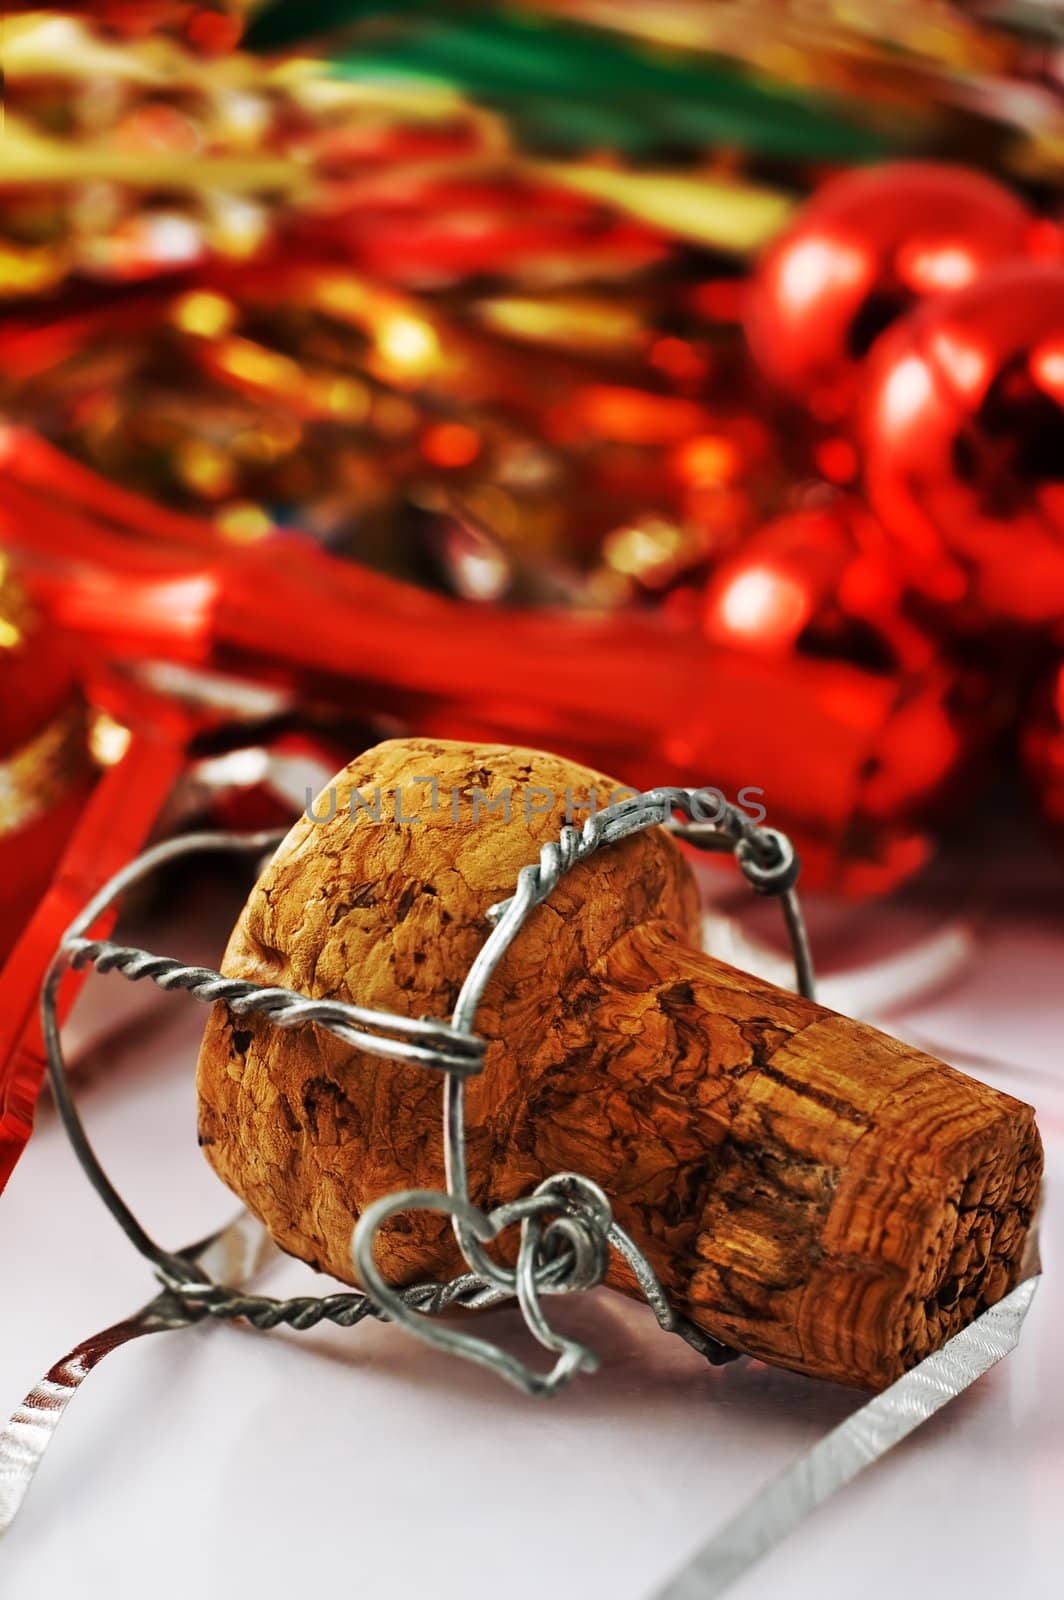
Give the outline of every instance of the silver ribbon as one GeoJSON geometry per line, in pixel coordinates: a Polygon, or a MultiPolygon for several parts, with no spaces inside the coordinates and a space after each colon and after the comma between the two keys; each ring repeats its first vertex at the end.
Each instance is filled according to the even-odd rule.
{"type": "Polygon", "coordinates": [[[714,1600],[818,1507],[976,1381],[1015,1347],[1041,1277],[1030,1277],[881,1394],[865,1404],[772,1481],[702,1547],[679,1573],[654,1592],[650,1600],[714,1600]]]}
{"type": "MultiPolygon", "coordinates": [[[[181,1329],[199,1320],[205,1313],[193,1309],[167,1288],[136,1313],[84,1340],[62,1360],[54,1364],[26,1396],[0,1433],[0,1537],[11,1527],[65,1411],[84,1380],[106,1355],[133,1339],[150,1334],[181,1329]]],[[[281,1253],[262,1225],[245,1211],[218,1232],[181,1253],[183,1258],[200,1267],[216,1281],[236,1287],[253,1281],[281,1253]]]]}

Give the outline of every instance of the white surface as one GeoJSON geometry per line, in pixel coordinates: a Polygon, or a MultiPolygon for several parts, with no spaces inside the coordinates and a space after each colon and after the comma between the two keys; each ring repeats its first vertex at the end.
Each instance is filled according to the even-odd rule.
{"type": "MultiPolygon", "coordinates": [[[[546,1404],[521,1398],[489,1375],[430,1352],[385,1326],[268,1337],[218,1326],[143,1339],[109,1356],[73,1401],[16,1525],[0,1549],[0,1593],[30,1600],[126,1600],[330,1594],[465,1600],[599,1597],[640,1600],[778,1469],[859,1404],[859,1395],[748,1363],[710,1372],[682,1344],[659,1335],[648,1313],[607,1293],[565,1309],[604,1357],[604,1369],[546,1404]]],[[[975,967],[945,995],[891,1021],[966,1066],[968,1052],[1012,1064],[971,1068],[1038,1106],[1050,1167],[1042,1245],[1047,1271],[1018,1352],[811,1519],[731,1590],[737,1600],[919,1596],[945,1600],[998,1591],[1048,1598],[1064,1595],[1064,1289],[1057,1273],[1064,1183],[1064,938],[1059,922],[1014,919],[981,940],[975,967]]],[[[0,1408],[6,1414],[58,1355],[151,1297],[150,1275],[92,1195],[48,1108],[0,1206],[4,1310],[0,1325],[0,1408]]],[[[233,1207],[195,1151],[192,1063],[204,1013],[185,997],[157,998],[150,1021],[92,1052],[81,1101],[99,1151],[150,1228],[169,1246],[181,1245],[228,1217],[233,1207]]],[[[95,980],[78,1033],[98,1041],[130,995],[119,979],[95,980]]],[[[269,1281],[270,1293],[321,1285],[306,1270],[289,1264],[269,1281]]],[[[213,957],[216,944],[183,941],[180,953],[213,957]]],[[[510,1330],[514,1319],[498,1313],[491,1325],[510,1330]]]]}

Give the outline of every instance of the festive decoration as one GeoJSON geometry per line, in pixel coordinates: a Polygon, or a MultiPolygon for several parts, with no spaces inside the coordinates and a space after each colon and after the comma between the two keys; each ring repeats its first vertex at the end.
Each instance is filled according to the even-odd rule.
{"type": "MultiPolygon", "coordinates": [[[[868,159],[889,149],[888,136],[868,127],[859,101],[826,103],[706,60],[636,49],[608,32],[558,25],[545,32],[540,20],[515,10],[484,7],[464,16],[448,5],[422,7],[415,16],[399,16],[338,43],[331,55],[334,71],[359,77],[383,75],[406,82],[455,84],[471,99],[502,106],[523,145],[574,151],[606,148],[639,157],[660,149],[703,149],[720,141],[784,159],[868,159]]],[[[296,26],[306,26],[305,13],[295,10],[296,26]]],[[[252,44],[265,33],[266,18],[260,31],[251,34],[252,44]]]]}
{"type": "Polygon", "coordinates": [[[818,489],[814,503],[771,522],[746,538],[738,550],[715,567],[705,591],[705,629],[709,639],[764,655],[801,653],[817,659],[834,659],[862,668],[923,673],[941,654],[936,638],[905,615],[905,581],[890,540],[857,496],[818,489]]]}
{"type": "Polygon", "coordinates": [[[767,249],[758,265],[751,291],[746,327],[755,356],[766,375],[825,422],[848,416],[857,393],[862,361],[878,336],[916,303],[971,284],[994,265],[1025,255],[1035,232],[1027,207],[1001,186],[969,168],[907,161],[847,173],[826,183],[767,249]]]}
{"type": "Polygon", "coordinates": [[[1026,258],[1059,252],[1059,225],[1046,213],[1059,138],[1055,116],[1036,114],[1038,30],[942,4],[929,31],[909,0],[852,28],[835,5],[764,27],[760,0],[650,8],[627,0],[552,0],[512,10],[420,2],[389,13],[354,0],[114,0],[45,14],[20,7],[5,31],[5,170],[1,195],[0,538],[16,552],[39,615],[77,651],[0,700],[0,788],[45,809],[38,853],[24,816],[10,836],[10,883],[26,883],[0,985],[0,1061],[15,1061],[9,1150],[24,1139],[40,1069],[34,994],[58,927],[125,851],[205,810],[234,823],[274,821],[299,805],[298,779],[388,729],[552,747],[641,785],[701,778],[757,800],[797,838],[809,882],[864,895],[892,887],[928,859],[939,815],[978,748],[1013,710],[1011,674],[988,675],[972,631],[1007,623],[1010,647],[1064,616],[1059,467],[1059,273],[1026,258]],[[51,686],[112,749],[83,771],[61,828],[44,778],[23,782],[35,693],[48,729],[51,686]],[[106,833],[106,807],[126,780],[140,795],[126,834],[106,833]],[[946,161],[961,150],[1027,185],[1023,194],[946,161]],[[934,159],[846,173],[846,162],[916,152],[934,159]]]}
{"type": "MultiPolygon", "coordinates": [[[[933,26],[929,26],[926,0],[863,0],[859,13],[845,0],[817,0],[813,5],[780,4],[780,0],[717,0],[708,8],[702,0],[671,0],[667,7],[648,5],[645,0],[534,0],[538,11],[610,29],[685,60],[708,55],[743,63],[758,74],[819,95],[858,96],[883,136],[928,138],[948,124],[957,107],[976,107],[1003,124],[1024,128],[1023,107],[1011,102],[1008,89],[1028,71],[1035,81],[1043,52],[1033,47],[1028,58],[1023,37],[1054,39],[1053,22],[1039,5],[1009,0],[976,6],[967,1],[934,0],[933,26]]],[[[282,0],[282,8],[297,15],[300,0],[282,0]]]]}
{"type": "MultiPolygon", "coordinates": [[[[91,742],[97,781],[83,783],[67,808],[51,816],[54,865],[40,877],[27,910],[33,909],[0,971],[0,1183],[2,1187],[31,1131],[45,1060],[39,1013],[40,987],[59,940],[77,912],[155,835],[205,820],[242,827],[274,826],[287,820],[328,777],[344,738],[365,742],[366,733],[347,722],[337,724],[332,745],[327,732],[287,724],[281,706],[262,691],[225,682],[170,680],[159,691],[123,673],[94,673],[88,686],[95,709],[91,742]]],[[[68,972],[58,993],[58,1015],[66,1016],[85,974],[68,972]]],[[[13,860],[3,862],[16,886],[24,868],[13,848],[13,860]]],[[[93,925],[105,933],[113,919],[108,913],[93,925]]],[[[12,847],[26,840],[13,834],[12,847]]]]}
{"type": "Polygon", "coordinates": [[[89,745],[88,713],[78,682],[73,659],[61,634],[35,612],[4,553],[0,550],[0,875],[4,881],[0,924],[0,963],[10,950],[45,889],[91,783],[93,766],[89,745]]]}
{"type": "MultiPolygon", "coordinates": [[[[674,843],[654,828],[570,867],[500,960],[476,1012],[476,1033],[488,1042],[483,1072],[467,1077],[461,1102],[473,1200],[493,1207],[519,1199],[560,1171],[600,1183],[621,1226],[640,1242],[669,1302],[722,1343],[814,1375],[880,1388],[936,1348],[1015,1283],[1040,1181],[1041,1147],[1030,1109],[873,1030],[720,964],[700,951],[696,882],[674,843]]],[[[416,1018],[450,1016],[461,981],[484,947],[486,913],[571,854],[577,833],[562,834],[573,801],[610,800],[618,781],[536,751],[416,740],[384,743],[357,759],[336,779],[322,823],[301,818],[269,864],[232,935],[222,969],[228,977],[416,1018]]],[[[370,1204],[398,1189],[416,1191],[375,1229],[373,1259],[384,1281],[395,1286],[445,1279],[464,1266],[452,1225],[472,1212],[425,1194],[444,1186],[439,1090],[423,1067],[380,1061],[319,1030],[277,1028],[272,1017],[216,1005],[206,1030],[198,1069],[200,1143],[211,1163],[287,1250],[352,1283],[352,1228],[370,1204]]],[[[627,1262],[611,1257],[606,1282],[639,1293],[627,1262]]]]}
{"type": "Polygon", "coordinates": [[[988,664],[950,659],[935,634],[912,614],[904,577],[891,541],[856,496],[820,494],[821,503],[778,519],[749,537],[714,570],[705,593],[705,631],[718,644],[779,662],[782,670],[793,671],[799,661],[836,662],[895,684],[896,704],[868,752],[855,795],[860,813],[899,818],[919,791],[924,815],[942,814],[978,771],[978,759],[990,745],[1010,711],[1008,698],[993,683],[988,664]]]}
{"type": "Polygon", "coordinates": [[[52,553],[78,563],[76,578],[37,573],[38,590],[62,625],[121,659],[159,658],[282,681],[298,693],[350,707],[355,690],[374,707],[426,732],[497,740],[527,738],[596,761],[642,787],[701,771],[732,796],[756,782],[772,818],[795,832],[810,880],[863,893],[879,891],[915,870],[930,849],[926,820],[966,750],[965,715],[953,668],[933,660],[830,660],[812,652],[766,653],[713,642],[660,616],[629,612],[595,618],[537,609],[472,608],[331,558],[290,534],[220,550],[211,526],[154,509],[80,472],[47,481],[48,450],[25,438],[0,483],[0,524],[16,539],[20,529],[47,524],[52,553]],[[73,511],[57,490],[94,506],[95,516],[73,511]],[[314,617],[313,629],[292,630],[292,615],[314,617]]]}
{"type": "Polygon", "coordinates": [[[252,18],[246,42],[269,51],[313,40],[344,70],[425,84],[458,83],[470,96],[503,104],[526,143],[644,155],[658,149],[704,154],[707,146],[790,163],[813,157],[845,162],[908,149],[978,149],[1001,168],[1053,179],[1059,160],[1058,109],[1053,98],[1050,43],[1059,37],[1044,6],[1017,0],[982,6],[937,0],[930,27],[925,0],[866,0],[858,14],[842,0],[797,7],[768,0],[677,0],[658,7],[641,0],[530,0],[504,11],[482,3],[460,8],[424,0],[387,12],[370,0],[266,0],[252,18]]]}
{"type": "Polygon", "coordinates": [[[861,430],[867,487],[873,505],[907,560],[910,582],[939,606],[948,625],[974,628],[993,622],[1048,624],[1064,618],[1064,266],[1021,263],[1000,268],[968,289],[930,301],[887,334],[871,357],[862,404],[861,430]]]}
{"type": "Polygon", "coordinates": [[[42,294],[84,277],[103,282],[136,282],[221,262],[256,260],[274,248],[290,248],[290,234],[352,202],[352,189],[395,161],[464,168],[467,163],[497,159],[507,147],[499,125],[451,92],[360,87],[329,78],[315,62],[267,64],[235,51],[208,60],[169,37],[147,36],[123,43],[78,17],[45,12],[10,20],[5,29],[5,163],[0,215],[0,255],[4,296],[42,294]]]}
{"type": "MultiPolygon", "coordinates": [[[[86,14],[101,32],[111,32],[123,39],[135,40],[164,32],[172,33],[193,49],[210,54],[220,54],[231,50],[241,37],[244,14],[256,8],[260,0],[72,0],[67,0],[63,12],[86,14]]],[[[39,0],[19,0],[6,8],[12,12],[40,12],[39,0]]]]}
{"type": "MultiPolygon", "coordinates": [[[[463,552],[482,550],[481,575],[492,569],[490,596],[549,599],[552,590],[582,598],[582,571],[610,541],[606,564],[613,574],[642,580],[645,566],[691,566],[722,552],[776,503],[786,478],[756,404],[737,327],[701,311],[703,284],[676,307],[662,282],[623,297],[590,288],[565,294],[510,290],[439,302],[392,289],[324,261],[212,275],[209,285],[178,294],[146,293],[132,305],[41,327],[32,319],[10,323],[0,339],[11,404],[70,450],[114,478],[171,505],[211,511],[224,541],[264,537],[279,524],[300,526],[335,550],[405,576],[426,575],[466,593],[474,564],[463,552]],[[668,529],[669,559],[643,563],[649,522],[668,529]]],[[[619,591],[600,583],[588,597],[600,604],[619,591]]]]}
{"type": "MultiPolygon", "coordinates": [[[[180,706],[120,678],[92,685],[92,698],[98,707],[91,734],[96,780],[83,779],[46,836],[49,872],[42,872],[24,910],[32,911],[0,971],[0,1187],[4,1184],[32,1128],[34,1107],[45,1067],[39,1008],[40,987],[58,942],[74,915],[115,871],[143,846],[156,824],[184,763],[192,723],[180,706]]],[[[67,974],[59,999],[59,1013],[65,1016],[82,982],[80,975],[67,974]]],[[[12,838],[12,852],[20,839],[12,838]]]]}

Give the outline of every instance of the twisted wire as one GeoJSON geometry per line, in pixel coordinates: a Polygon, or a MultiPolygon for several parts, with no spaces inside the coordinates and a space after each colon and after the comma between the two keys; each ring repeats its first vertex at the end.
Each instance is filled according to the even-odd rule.
{"type": "Polygon", "coordinates": [[[473,1020],[484,987],[532,910],[548,898],[564,874],[602,847],[658,824],[705,850],[731,850],[755,891],[779,896],[791,938],[800,991],[812,995],[812,966],[796,896],[797,856],[787,837],[761,825],[713,791],[664,787],[632,796],[588,818],[581,828],[568,824],[519,875],[514,895],[488,910],[493,931],[467,974],[451,1023],[386,1014],[334,1000],[316,1000],[284,988],[263,986],[113,942],[82,937],[99,911],[160,862],[199,847],[257,849],[271,836],[249,835],[230,841],[215,833],[158,846],[116,876],[72,925],[46,981],[42,1007],[49,1064],[60,1110],[83,1166],[120,1223],[190,1318],[241,1319],[264,1331],[284,1325],[300,1332],[326,1322],[352,1328],[369,1316],[400,1323],[424,1342],[492,1368],[530,1394],[552,1393],[579,1371],[594,1370],[598,1360],[589,1348],[550,1327],[538,1296],[587,1289],[603,1280],[611,1248],[626,1262],[662,1329],[677,1334],[715,1365],[737,1354],[696,1327],[671,1306],[647,1257],[613,1219],[608,1198],[597,1185],[576,1173],[555,1174],[529,1195],[485,1213],[470,1203],[465,1163],[464,1078],[481,1070],[485,1043],[473,1033],[473,1020]],[[390,1058],[417,1062],[445,1073],[444,1139],[448,1178],[447,1191],[407,1190],[383,1197],[365,1210],[352,1239],[352,1255],[367,1290],[278,1300],[203,1281],[193,1261],[161,1251],[143,1230],[97,1162],[68,1094],[54,1002],[64,963],[183,991],[206,1003],[224,1002],[236,1016],[259,1012],[280,1028],[316,1023],[357,1048],[390,1058]],[[372,1258],[376,1232],[393,1214],[420,1207],[450,1215],[469,1271],[443,1284],[422,1284],[397,1291],[383,1280],[372,1258]],[[537,1374],[500,1347],[466,1331],[432,1322],[451,1307],[489,1307],[516,1298],[531,1334],[558,1357],[550,1373],[537,1374]],[[516,1269],[502,1268],[482,1247],[515,1222],[522,1229],[516,1269]],[[718,812],[710,822],[701,815],[701,796],[712,792],[718,812]]]}
{"type": "Polygon", "coordinates": [[[729,801],[719,807],[719,815],[709,822],[697,815],[703,790],[664,786],[636,795],[587,818],[580,829],[571,824],[563,826],[557,841],[549,841],[540,848],[539,861],[521,870],[516,895],[490,908],[488,916],[496,924],[518,899],[531,908],[547,899],[565,873],[599,849],[657,824],[703,849],[733,852],[749,883],[760,893],[781,894],[793,887],[799,868],[798,856],[787,836],[758,823],[729,801]],[[683,822],[673,820],[674,810],[683,813],[683,822]]]}
{"type": "Polygon", "coordinates": [[[92,965],[100,974],[116,971],[131,981],[148,980],[165,992],[181,990],[208,1004],[223,1002],[238,1016],[261,1012],[277,1027],[288,1028],[315,1022],[354,1047],[464,1076],[480,1072],[485,1045],[483,1040],[458,1032],[442,1021],[381,1013],[334,1000],[312,999],[297,992],[224,976],[209,968],[192,965],[106,940],[73,939],[66,946],[72,968],[92,965]],[[367,1032],[360,1022],[401,1036],[397,1039],[367,1032]]]}
{"type": "MultiPolygon", "coordinates": [[[[537,1301],[542,1284],[536,1239],[524,1229],[516,1269],[501,1265],[484,1249],[497,1230],[496,1222],[470,1203],[467,1166],[463,1083],[450,1075],[445,1087],[444,1128],[447,1192],[419,1191],[387,1197],[369,1209],[357,1226],[352,1249],[361,1279],[407,1330],[426,1343],[498,1370],[508,1380],[531,1394],[551,1393],[579,1370],[594,1370],[594,1353],[552,1329],[537,1301]],[[374,1269],[372,1244],[378,1228],[400,1210],[416,1205],[448,1213],[468,1268],[507,1297],[516,1297],[525,1323],[540,1343],[558,1354],[553,1370],[544,1377],[477,1335],[434,1328],[400,1300],[374,1269]]],[[[452,1020],[455,1027],[472,1035],[478,1006],[490,979],[534,908],[544,902],[567,872],[600,848],[662,823],[705,849],[734,851],[742,872],[758,892],[779,896],[792,943],[799,991],[812,997],[812,965],[794,887],[799,862],[789,840],[726,802],[711,822],[701,814],[704,791],[669,786],[633,795],[601,812],[591,814],[580,829],[569,823],[540,849],[538,861],[520,870],[514,894],[488,911],[494,931],[476,956],[457,1000],[452,1020]],[[673,823],[678,810],[685,822],[673,823]]],[[[612,1227],[607,1198],[598,1191],[606,1208],[606,1217],[572,1206],[572,1193],[562,1192],[560,1210],[581,1229],[586,1256],[601,1259],[600,1282],[610,1246],[622,1253],[663,1329],[677,1333],[714,1363],[730,1359],[733,1352],[673,1312],[648,1260],[622,1230],[612,1227]]],[[[562,1175],[548,1181],[540,1190],[567,1184],[597,1189],[576,1174],[562,1175]]]]}
{"type": "Polygon", "coordinates": [[[558,839],[541,845],[539,860],[519,871],[516,894],[491,907],[487,915],[494,924],[500,923],[508,910],[519,904],[526,912],[547,899],[563,876],[573,867],[603,846],[663,821],[668,814],[666,807],[671,796],[687,795],[687,791],[658,789],[644,794],[634,795],[601,812],[590,815],[580,829],[569,823],[561,829],[558,839]]]}
{"type": "MultiPolygon", "coordinates": [[[[297,1296],[284,1299],[248,1294],[210,1282],[183,1281],[161,1271],[158,1277],[179,1299],[189,1317],[210,1317],[220,1320],[243,1320],[264,1332],[283,1325],[302,1332],[326,1322],[345,1328],[356,1326],[368,1316],[381,1321],[390,1320],[387,1311],[363,1291],[344,1291],[326,1296],[297,1296]]],[[[444,1282],[412,1285],[396,1293],[409,1310],[436,1317],[454,1308],[482,1310],[500,1304],[508,1298],[506,1293],[469,1272],[444,1282]]],[[[566,1292],[573,1263],[569,1252],[564,1252],[538,1267],[541,1292],[566,1292]]],[[[526,1203],[516,1202],[511,1210],[529,1210],[526,1203]]]]}
{"type": "MultiPolygon", "coordinates": [[[[284,1299],[244,1294],[215,1287],[172,1283],[168,1286],[176,1293],[190,1316],[207,1316],[221,1320],[243,1320],[262,1331],[269,1331],[283,1325],[302,1332],[327,1321],[344,1329],[356,1326],[367,1317],[388,1321],[387,1314],[366,1295],[358,1291],[342,1292],[327,1296],[300,1296],[284,1299]]],[[[457,1306],[477,1310],[499,1302],[504,1295],[471,1274],[464,1274],[445,1283],[418,1285],[401,1291],[401,1297],[411,1309],[433,1317],[457,1306]]]]}
{"type": "Polygon", "coordinates": [[[680,822],[670,818],[665,824],[671,832],[701,849],[715,851],[732,851],[745,877],[755,891],[763,895],[784,895],[794,887],[799,874],[799,858],[789,838],[777,830],[756,822],[738,807],[725,801],[719,814],[710,821],[701,819],[698,814],[699,798],[704,791],[686,790],[686,800],[678,803],[676,808],[684,812],[684,820],[680,822]]]}

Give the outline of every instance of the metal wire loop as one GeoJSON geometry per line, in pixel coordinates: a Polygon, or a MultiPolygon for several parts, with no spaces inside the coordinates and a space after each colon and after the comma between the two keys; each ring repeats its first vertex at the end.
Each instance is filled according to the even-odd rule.
{"type": "Polygon", "coordinates": [[[553,1394],[578,1372],[594,1370],[598,1359],[588,1347],[552,1327],[543,1308],[544,1296],[585,1291],[603,1282],[612,1250],[626,1262],[662,1329],[677,1334],[714,1364],[733,1359],[735,1353],[674,1312],[645,1254],[613,1218],[609,1199],[597,1184],[577,1173],[555,1174],[526,1196],[484,1212],[470,1200],[465,1143],[464,1082],[482,1069],[485,1044],[473,1029],[486,984],[528,918],[572,868],[599,849],[659,824],[701,849],[733,852],[754,890],[779,897],[789,935],[800,993],[813,997],[813,966],[795,888],[798,858],[787,836],[758,825],[737,807],[721,803],[717,791],[664,787],[624,799],[542,846],[538,862],[521,869],[513,896],[487,912],[491,931],[465,978],[450,1021],[406,1017],[251,983],[90,935],[95,922],[124,892],[168,861],[208,850],[258,854],[277,845],[282,833],[185,835],[146,852],[113,878],[71,924],[48,971],[42,991],[42,1020],[51,1083],[63,1125],[92,1184],[134,1245],[195,1317],[242,1318],[261,1330],[283,1325],[304,1330],[325,1320],[350,1328],[369,1315],[396,1321],[427,1345],[489,1368],[530,1395],[553,1394]],[[148,1235],[109,1179],[90,1144],[71,1094],[57,1016],[57,992],[66,969],[86,966],[188,993],[206,1003],[224,1002],[237,1016],[257,1012],[281,1028],[316,1023],[357,1049],[444,1073],[443,1130],[447,1191],[401,1189],[376,1201],[362,1214],[352,1236],[352,1260],[364,1290],[283,1300],[247,1295],[206,1280],[193,1260],[166,1252],[148,1235]],[[445,1284],[425,1283],[397,1290],[382,1277],[373,1255],[378,1230],[397,1213],[424,1208],[449,1216],[468,1271],[445,1284]],[[514,1300],[532,1337],[556,1357],[550,1370],[541,1374],[486,1338],[436,1320],[452,1306],[480,1309],[514,1300]],[[485,1247],[515,1225],[520,1231],[513,1268],[499,1263],[485,1247]],[[706,796],[712,796],[718,813],[705,817],[706,796]]]}
{"type": "Polygon", "coordinates": [[[480,1072],[485,1044],[479,1039],[457,1034],[446,1024],[429,1019],[405,1018],[333,1000],[315,1000],[283,988],[223,977],[212,969],[192,966],[136,948],[103,940],[71,939],[65,947],[73,969],[91,965],[101,974],[116,971],[133,982],[146,978],[164,991],[181,990],[208,1004],[224,1002],[237,1017],[260,1012],[276,1027],[289,1028],[314,1022],[356,1048],[388,1058],[407,1061],[466,1076],[480,1072]]]}

